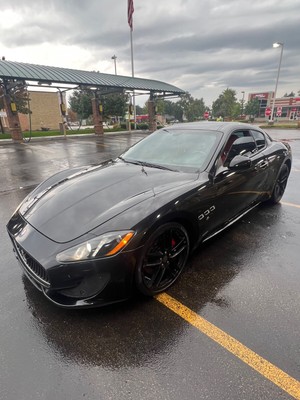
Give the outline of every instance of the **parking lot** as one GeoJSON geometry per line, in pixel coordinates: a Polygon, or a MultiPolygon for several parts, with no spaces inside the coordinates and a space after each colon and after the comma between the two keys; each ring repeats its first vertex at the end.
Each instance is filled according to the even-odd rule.
{"type": "Polygon", "coordinates": [[[35,140],[24,144],[0,143],[0,248],[2,257],[0,263],[0,399],[7,400],[50,399],[76,399],[193,400],[300,399],[300,348],[299,343],[300,321],[300,270],[299,266],[300,212],[300,131],[271,130],[269,134],[275,138],[288,140],[293,150],[293,165],[286,192],[280,204],[275,206],[259,206],[230,228],[201,247],[191,256],[184,274],[168,292],[153,299],[135,297],[125,302],[103,308],[71,311],[58,308],[45,299],[24,276],[14,256],[5,226],[20,201],[41,181],[50,175],[63,169],[80,165],[95,164],[116,156],[132,144],[143,137],[145,133],[127,134],[107,134],[102,137],[88,136],[67,139],[35,140]]]}

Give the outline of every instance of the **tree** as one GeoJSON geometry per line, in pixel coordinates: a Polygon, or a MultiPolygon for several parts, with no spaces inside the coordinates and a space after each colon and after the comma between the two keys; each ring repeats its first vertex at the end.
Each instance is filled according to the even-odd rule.
{"type": "Polygon", "coordinates": [[[177,120],[182,121],[183,111],[180,105],[179,106],[179,102],[173,102],[169,100],[164,100],[164,114],[171,116],[172,116],[173,119],[177,120]]]}
{"type": "MultiPolygon", "coordinates": [[[[75,90],[69,100],[69,105],[72,111],[76,112],[79,119],[87,119],[92,113],[92,100],[95,96],[95,92],[88,89],[80,90],[75,90]]],[[[108,94],[101,97],[101,102],[103,105],[103,116],[105,120],[111,116],[124,116],[127,108],[127,100],[126,96],[122,93],[117,93],[113,94],[108,94]]]]}
{"type": "Polygon", "coordinates": [[[212,107],[213,112],[214,116],[219,116],[233,118],[234,116],[235,110],[235,106],[237,102],[236,95],[236,91],[228,88],[223,91],[223,92],[218,98],[217,100],[213,102],[212,107]]]}
{"type": "MultiPolygon", "coordinates": [[[[17,111],[23,114],[29,114],[30,112],[29,100],[29,95],[27,90],[27,86],[21,82],[20,82],[19,86],[17,83],[14,87],[14,84],[18,82],[11,81],[10,80],[7,84],[7,85],[12,84],[10,89],[8,91],[9,96],[10,94],[11,100],[11,101],[15,103],[17,108],[17,111]]],[[[4,96],[5,90],[4,92],[4,87],[0,86],[0,109],[4,109],[3,94],[4,96]]]]}
{"type": "Polygon", "coordinates": [[[257,99],[253,99],[248,102],[245,107],[245,113],[251,117],[249,118],[254,118],[258,116],[259,111],[260,107],[260,103],[258,99],[256,98],[257,99]]]}
{"type": "Polygon", "coordinates": [[[289,93],[285,93],[283,97],[295,97],[295,93],[293,91],[288,94],[289,93]]]}
{"type": "Polygon", "coordinates": [[[105,96],[104,95],[102,100],[103,108],[103,115],[105,119],[106,119],[113,116],[119,116],[123,117],[124,116],[127,109],[127,100],[126,96],[122,93],[116,93],[114,94],[110,94],[105,96]]]}
{"type": "Polygon", "coordinates": [[[240,117],[242,113],[241,114],[242,107],[241,103],[237,102],[239,103],[236,103],[233,107],[232,113],[232,117],[235,119],[238,119],[240,117]]]}
{"type": "Polygon", "coordinates": [[[199,99],[195,99],[189,94],[191,93],[185,93],[181,98],[178,103],[182,110],[183,110],[183,114],[187,120],[188,121],[194,121],[200,119],[203,115],[206,107],[203,98],[199,99]]]}
{"type": "Polygon", "coordinates": [[[136,106],[136,115],[143,115],[144,114],[143,109],[141,106],[137,105],[136,106]]]}
{"type": "Polygon", "coordinates": [[[71,97],[70,95],[69,101],[69,105],[72,111],[77,113],[78,117],[79,120],[86,119],[91,115],[92,115],[92,100],[94,96],[94,92],[88,89],[83,89],[85,90],[74,90],[74,91],[71,97]]]}
{"type": "MultiPolygon", "coordinates": [[[[179,121],[183,121],[184,116],[188,121],[193,121],[201,118],[206,108],[203,98],[199,99],[194,99],[189,93],[185,93],[177,102],[175,102],[168,100],[164,100],[160,99],[156,100],[156,105],[157,113],[166,115],[170,116],[174,119],[179,121]]],[[[147,107],[147,102],[144,107],[144,112],[148,114],[147,107]]]]}

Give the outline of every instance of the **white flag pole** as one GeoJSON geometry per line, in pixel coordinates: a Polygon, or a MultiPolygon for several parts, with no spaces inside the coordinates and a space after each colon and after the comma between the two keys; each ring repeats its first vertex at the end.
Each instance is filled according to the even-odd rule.
{"type": "MultiPolygon", "coordinates": [[[[133,0],[128,0],[128,23],[130,27],[130,34],[131,54],[131,61],[132,77],[134,77],[134,66],[133,47],[133,15],[134,9],[133,0]]],[[[135,96],[135,92],[133,89],[133,101],[134,121],[134,128],[136,131],[136,111],[135,96]]]]}

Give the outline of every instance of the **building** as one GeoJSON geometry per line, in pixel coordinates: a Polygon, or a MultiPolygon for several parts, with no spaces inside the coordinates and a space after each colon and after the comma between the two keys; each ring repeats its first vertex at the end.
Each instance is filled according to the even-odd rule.
{"type": "MultiPolygon", "coordinates": [[[[59,93],[55,92],[28,91],[30,101],[29,102],[29,107],[31,111],[31,115],[25,114],[19,114],[19,119],[22,132],[23,131],[36,130],[58,130],[60,125],[58,124],[62,123],[62,119],[60,105],[60,98],[59,93]]],[[[7,130],[8,122],[5,111],[0,113],[0,115],[2,124],[5,130],[7,130]]],[[[66,104],[65,93],[63,96],[65,105],[66,104]]]]}
{"type": "MultiPolygon", "coordinates": [[[[274,112],[274,117],[278,120],[300,120],[300,96],[297,97],[284,97],[275,99],[274,112]]],[[[248,96],[248,102],[254,99],[258,99],[260,104],[259,113],[258,118],[267,118],[266,113],[266,109],[273,107],[274,92],[270,92],[250,93],[248,96]]]]}

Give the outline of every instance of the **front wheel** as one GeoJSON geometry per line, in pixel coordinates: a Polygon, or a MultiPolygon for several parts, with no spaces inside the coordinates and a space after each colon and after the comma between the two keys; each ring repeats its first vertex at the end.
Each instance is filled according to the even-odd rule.
{"type": "Polygon", "coordinates": [[[286,165],[288,164],[283,164],[278,175],[272,194],[270,200],[269,198],[269,203],[273,204],[277,204],[281,199],[285,191],[290,171],[288,166],[286,165]]]}
{"type": "Polygon", "coordinates": [[[150,237],[146,243],[144,249],[142,256],[136,271],[136,286],[140,292],[148,296],[153,296],[165,290],[175,282],[184,268],[189,254],[189,237],[184,227],[177,223],[168,223],[159,227],[150,237]]]}

